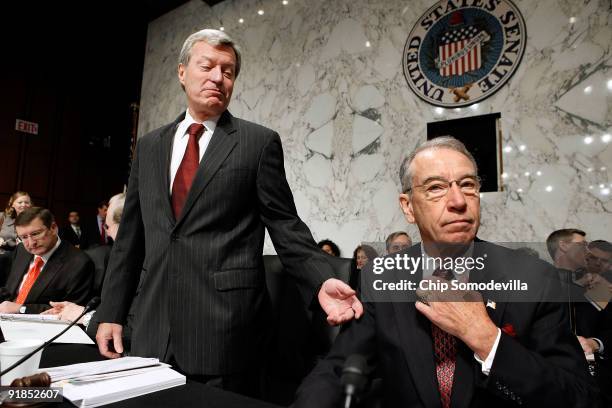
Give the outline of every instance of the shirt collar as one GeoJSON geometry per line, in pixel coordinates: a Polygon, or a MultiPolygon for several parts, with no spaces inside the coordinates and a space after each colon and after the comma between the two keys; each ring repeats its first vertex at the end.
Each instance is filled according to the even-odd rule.
{"type": "Polygon", "coordinates": [[[187,130],[190,125],[194,123],[200,123],[204,125],[208,131],[214,133],[217,123],[220,117],[220,115],[211,118],[203,122],[200,122],[194,119],[190,114],[187,108],[184,120],[179,124],[178,130],[178,134],[181,138],[187,135],[187,130]]]}
{"type": "MultiPolygon", "coordinates": [[[[432,268],[427,268],[428,265],[434,265],[435,263],[430,261],[430,262],[426,261],[431,257],[426,253],[425,248],[422,241],[420,246],[421,252],[423,260],[423,276],[433,275],[434,270],[428,270],[432,268]]],[[[460,257],[467,258],[472,257],[474,249],[474,242],[472,241],[467,249],[460,257]]],[[[461,272],[457,271],[453,271],[454,274],[461,275],[470,271],[466,268],[461,272]]]]}
{"type": "MultiPolygon", "coordinates": [[[[40,255],[40,258],[42,258],[45,264],[46,266],[46,264],[55,251],[57,250],[61,243],[61,240],[58,235],[57,240],[57,241],[54,247],[50,250],[44,254],[40,255]]],[[[37,256],[33,257],[36,258],[36,257],[37,256]]]]}

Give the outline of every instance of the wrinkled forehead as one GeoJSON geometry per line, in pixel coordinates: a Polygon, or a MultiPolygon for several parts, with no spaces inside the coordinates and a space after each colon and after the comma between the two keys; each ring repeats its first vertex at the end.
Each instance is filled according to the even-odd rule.
{"type": "Polygon", "coordinates": [[[440,148],[432,148],[421,151],[415,157],[410,166],[410,170],[414,181],[418,182],[433,177],[438,177],[450,180],[460,178],[466,176],[477,176],[477,172],[475,166],[467,156],[462,153],[448,148],[442,147],[440,148]]]}

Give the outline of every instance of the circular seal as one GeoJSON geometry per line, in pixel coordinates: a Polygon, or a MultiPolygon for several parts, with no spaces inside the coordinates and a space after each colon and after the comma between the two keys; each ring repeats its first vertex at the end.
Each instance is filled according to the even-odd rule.
{"type": "Polygon", "coordinates": [[[436,106],[447,107],[460,107],[467,106],[487,98],[501,88],[515,72],[523,56],[527,37],[524,19],[517,7],[509,0],[446,0],[439,1],[422,15],[410,32],[403,51],[403,71],[409,86],[415,94],[425,101],[436,106]]]}

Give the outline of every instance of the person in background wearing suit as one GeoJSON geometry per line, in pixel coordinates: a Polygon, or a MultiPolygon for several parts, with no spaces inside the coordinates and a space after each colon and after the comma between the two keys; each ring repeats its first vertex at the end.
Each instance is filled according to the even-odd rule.
{"type": "Polygon", "coordinates": [[[49,210],[39,207],[33,207],[23,211],[15,220],[16,231],[23,244],[18,246],[15,252],[11,270],[5,287],[0,288],[0,313],[39,313],[51,307],[48,303],[52,300],[65,300],[85,305],[90,300],[94,270],[92,261],[82,252],[58,238],[58,229],[53,216],[49,210]]]}
{"type": "Polygon", "coordinates": [[[429,262],[414,269],[390,268],[376,275],[371,262],[362,271],[363,276],[395,282],[402,278],[417,283],[433,280],[443,272],[447,279],[478,283],[516,279],[528,283],[530,294],[541,302],[505,302],[506,293],[487,293],[469,292],[469,301],[444,301],[440,295],[416,301],[385,301],[386,297],[403,300],[394,292],[376,299],[364,291],[373,289],[366,278],[362,283],[363,318],[346,324],[328,355],[305,380],[298,391],[295,407],[338,407],[342,397],[340,378],[345,360],[353,354],[362,354],[382,379],[382,407],[510,407],[519,404],[541,407],[593,407],[598,396],[597,387],[593,384],[578,342],[569,329],[567,310],[557,303],[543,301],[551,298],[551,289],[560,284],[551,265],[515,251],[476,239],[480,221],[480,183],[474,158],[459,140],[447,136],[433,139],[421,145],[403,161],[400,171],[402,190],[399,200],[407,221],[418,226],[422,243],[381,260],[388,261],[400,255],[421,259],[439,258],[457,260],[460,256],[485,260],[481,268],[441,270],[429,262]]]}
{"type": "Polygon", "coordinates": [[[112,243],[112,239],[107,234],[104,224],[108,209],[108,201],[100,201],[97,206],[97,212],[95,221],[93,221],[86,225],[86,241],[89,248],[101,245],[108,245],[112,243]]]}
{"type": "Polygon", "coordinates": [[[82,249],[88,248],[87,247],[86,235],[81,227],[79,222],[80,220],[79,213],[76,211],[70,211],[68,217],[69,226],[61,227],[59,231],[59,235],[61,239],[70,243],[76,247],[82,249]]]}
{"type": "Polygon", "coordinates": [[[307,226],[299,219],[284,170],[281,141],[277,132],[232,116],[227,109],[241,65],[241,51],[224,31],[205,29],[190,35],[181,49],[178,67],[178,78],[187,98],[187,110],[173,122],[139,138],[129,180],[123,219],[113,248],[97,314],[100,321],[96,340],[102,355],[116,359],[122,352],[122,329],[140,279],[140,290],[134,312],[136,316],[132,337],[132,355],[158,358],[171,363],[193,379],[237,392],[257,395],[262,342],[268,313],[262,255],[264,232],[267,228],[285,269],[297,279],[305,302],[310,305],[317,298],[332,323],[340,323],[361,315],[361,304],[349,286],[336,278],[325,256],[317,247],[307,226]]]}
{"type": "Polygon", "coordinates": [[[406,232],[402,231],[397,231],[388,235],[385,241],[385,243],[387,254],[392,254],[403,250],[408,248],[412,245],[412,241],[410,237],[406,232]]]}

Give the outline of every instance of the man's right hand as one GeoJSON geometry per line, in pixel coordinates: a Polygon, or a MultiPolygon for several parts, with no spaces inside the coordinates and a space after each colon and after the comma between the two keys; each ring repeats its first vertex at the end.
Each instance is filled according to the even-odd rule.
{"type": "Polygon", "coordinates": [[[108,358],[119,358],[123,352],[122,337],[122,325],[113,323],[100,323],[97,330],[96,339],[98,346],[101,355],[108,358]],[[112,348],[108,347],[112,341],[112,348]]]}

